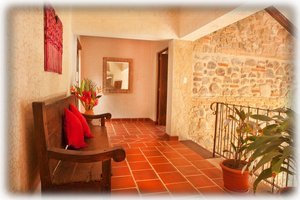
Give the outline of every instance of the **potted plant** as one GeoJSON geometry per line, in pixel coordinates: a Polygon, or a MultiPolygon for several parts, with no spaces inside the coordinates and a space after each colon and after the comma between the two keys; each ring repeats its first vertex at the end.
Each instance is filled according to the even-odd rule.
{"type": "Polygon", "coordinates": [[[252,135],[253,130],[255,129],[256,123],[250,121],[249,118],[252,113],[245,113],[244,110],[238,110],[237,108],[233,108],[236,115],[228,115],[228,119],[225,122],[225,129],[232,120],[236,124],[236,128],[234,137],[236,142],[231,142],[231,150],[224,150],[232,154],[233,159],[226,159],[222,162],[220,164],[223,173],[223,177],[224,187],[229,190],[235,192],[247,192],[249,189],[249,173],[245,166],[247,166],[246,156],[246,148],[248,144],[247,136],[252,135]]]}
{"type": "Polygon", "coordinates": [[[264,122],[259,125],[263,125],[266,127],[261,128],[260,132],[261,134],[256,136],[256,135],[249,136],[247,139],[249,142],[246,148],[246,152],[250,154],[249,160],[252,161],[247,164],[249,172],[259,172],[259,173],[253,184],[253,191],[256,192],[257,187],[259,183],[263,180],[273,177],[274,178],[280,173],[285,172],[289,174],[294,175],[295,169],[295,159],[294,154],[295,150],[294,141],[294,112],[290,109],[276,109],[275,112],[281,113],[280,115],[276,115],[271,117],[264,115],[252,115],[251,118],[264,122]],[[262,166],[266,166],[263,169],[262,166]],[[268,163],[268,165],[264,165],[268,163]]]}
{"type": "Polygon", "coordinates": [[[80,84],[79,86],[78,84],[71,86],[71,87],[70,91],[72,95],[74,95],[78,98],[85,109],[85,114],[93,114],[93,107],[97,105],[98,105],[98,100],[101,96],[102,95],[97,94],[101,92],[101,88],[97,87],[95,83],[92,80],[88,79],[83,79],[80,84]]]}

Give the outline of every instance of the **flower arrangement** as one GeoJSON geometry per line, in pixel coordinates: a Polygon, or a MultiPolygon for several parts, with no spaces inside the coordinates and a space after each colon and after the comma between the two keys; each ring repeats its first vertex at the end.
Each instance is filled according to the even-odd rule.
{"type": "Polygon", "coordinates": [[[98,105],[98,100],[102,95],[98,94],[101,93],[101,87],[97,87],[96,85],[92,80],[88,79],[83,79],[80,84],[81,85],[73,85],[70,90],[71,94],[76,96],[78,98],[85,109],[86,111],[91,110],[92,110],[94,106],[98,105]]]}

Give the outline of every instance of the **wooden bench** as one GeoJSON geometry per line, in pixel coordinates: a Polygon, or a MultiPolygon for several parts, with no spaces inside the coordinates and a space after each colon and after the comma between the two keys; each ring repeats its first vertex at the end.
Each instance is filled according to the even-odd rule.
{"type": "Polygon", "coordinates": [[[66,148],[63,129],[64,108],[69,108],[70,103],[75,104],[75,96],[70,96],[53,100],[49,100],[32,103],[34,118],[34,128],[36,143],[36,148],[38,156],[42,192],[110,192],[111,188],[111,159],[117,162],[123,161],[126,155],[123,147],[110,147],[105,126],[105,119],[110,119],[112,114],[108,113],[99,115],[84,116],[94,120],[89,125],[94,138],[84,139],[89,146],[78,150],[70,150],[66,148]],[[97,119],[101,119],[101,123],[97,119]]]}

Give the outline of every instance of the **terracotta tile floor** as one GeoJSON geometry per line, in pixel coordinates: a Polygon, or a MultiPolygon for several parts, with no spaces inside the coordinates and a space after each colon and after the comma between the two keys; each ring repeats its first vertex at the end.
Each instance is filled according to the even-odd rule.
{"type": "Polygon", "coordinates": [[[183,144],[178,141],[167,141],[163,139],[165,133],[163,129],[150,122],[134,121],[136,122],[122,121],[111,121],[106,124],[110,141],[112,146],[123,146],[126,152],[126,160],[122,162],[112,162],[112,195],[127,194],[138,196],[146,196],[165,195],[169,196],[184,195],[202,196],[214,194],[229,194],[223,189],[222,180],[222,175],[220,170],[209,162],[183,144]]]}

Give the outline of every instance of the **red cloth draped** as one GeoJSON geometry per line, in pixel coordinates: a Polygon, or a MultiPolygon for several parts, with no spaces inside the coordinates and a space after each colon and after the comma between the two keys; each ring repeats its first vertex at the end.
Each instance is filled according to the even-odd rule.
{"type": "Polygon", "coordinates": [[[45,6],[44,11],[44,32],[45,52],[45,57],[44,70],[46,71],[55,72],[61,74],[62,72],[62,67],[63,39],[63,28],[62,23],[58,17],[57,15],[56,17],[55,10],[50,6],[45,6]]]}

